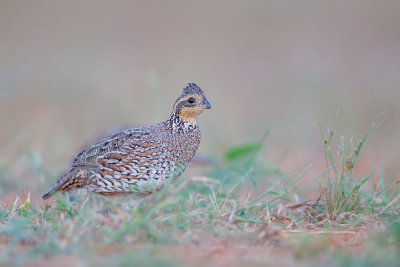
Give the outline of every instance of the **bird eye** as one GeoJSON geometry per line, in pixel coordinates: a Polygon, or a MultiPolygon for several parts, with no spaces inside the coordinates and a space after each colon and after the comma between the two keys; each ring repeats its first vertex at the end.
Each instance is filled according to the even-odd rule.
{"type": "Polygon", "coordinates": [[[195,103],[196,99],[195,101],[195,98],[191,97],[188,99],[188,103],[192,104],[195,103]]]}

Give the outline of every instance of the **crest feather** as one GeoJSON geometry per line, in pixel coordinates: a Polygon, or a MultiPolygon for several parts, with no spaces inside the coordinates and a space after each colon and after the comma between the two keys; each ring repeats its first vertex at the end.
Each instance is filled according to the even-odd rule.
{"type": "Polygon", "coordinates": [[[194,83],[188,83],[183,89],[183,93],[184,95],[193,94],[198,94],[203,96],[204,94],[202,90],[199,86],[194,83]]]}

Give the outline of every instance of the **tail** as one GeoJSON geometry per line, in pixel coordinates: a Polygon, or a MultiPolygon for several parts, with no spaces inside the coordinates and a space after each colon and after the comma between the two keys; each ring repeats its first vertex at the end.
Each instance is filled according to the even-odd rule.
{"type": "Polygon", "coordinates": [[[48,192],[43,195],[42,198],[43,200],[47,200],[49,198],[55,193],[59,190],[55,188],[51,188],[48,192]]]}
{"type": "Polygon", "coordinates": [[[49,198],[61,189],[61,188],[64,184],[71,176],[67,175],[70,173],[68,172],[57,181],[55,185],[48,190],[42,197],[43,200],[47,200],[49,198]],[[67,179],[65,178],[68,177],[67,179]]]}
{"type": "MultiPolygon", "coordinates": [[[[53,187],[48,190],[42,197],[43,200],[46,200],[56,193],[62,189],[63,185],[65,185],[70,179],[75,177],[79,171],[75,168],[72,168],[59,179],[53,187]]],[[[65,189],[68,190],[70,189],[65,189]]]]}

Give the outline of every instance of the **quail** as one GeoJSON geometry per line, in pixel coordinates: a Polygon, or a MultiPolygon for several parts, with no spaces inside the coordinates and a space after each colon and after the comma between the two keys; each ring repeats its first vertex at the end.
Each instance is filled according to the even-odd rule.
{"type": "Polygon", "coordinates": [[[199,146],[201,137],[199,128],[197,124],[197,117],[203,110],[212,108],[200,87],[193,83],[189,83],[183,88],[183,92],[174,103],[172,113],[166,121],[149,126],[131,129],[117,133],[101,140],[78,154],[74,160],[71,167],[42,198],[46,200],[59,191],[69,191],[75,189],[84,189],[88,191],[107,195],[130,194],[135,193],[142,196],[148,195],[162,189],[169,179],[175,179],[179,177],[195,154],[199,146]]]}

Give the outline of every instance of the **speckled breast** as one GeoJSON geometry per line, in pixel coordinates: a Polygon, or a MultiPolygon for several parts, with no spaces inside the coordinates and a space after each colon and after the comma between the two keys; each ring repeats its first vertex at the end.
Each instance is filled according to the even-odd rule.
{"type": "Polygon", "coordinates": [[[124,192],[151,193],[160,190],[170,178],[176,179],[185,169],[188,163],[194,157],[200,142],[200,132],[198,126],[182,122],[171,122],[171,124],[162,125],[158,128],[153,129],[149,134],[143,135],[135,139],[134,135],[122,145],[119,150],[107,153],[97,159],[98,168],[93,169],[89,171],[88,180],[84,187],[89,191],[101,193],[115,193],[124,192]]]}

